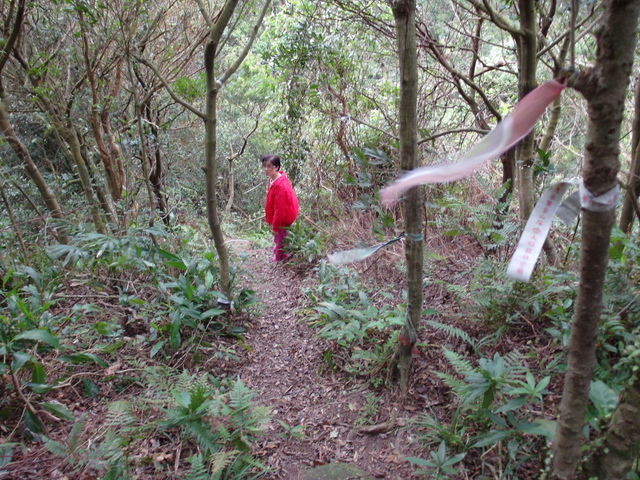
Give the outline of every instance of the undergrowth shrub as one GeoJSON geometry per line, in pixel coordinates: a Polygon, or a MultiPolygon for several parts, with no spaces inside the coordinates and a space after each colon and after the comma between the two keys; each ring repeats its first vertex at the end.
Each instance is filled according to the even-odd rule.
{"type": "MultiPolygon", "coordinates": [[[[378,370],[393,348],[400,326],[404,325],[404,309],[403,305],[390,307],[394,300],[390,293],[379,290],[372,292],[361,280],[357,272],[347,267],[335,267],[322,261],[317,268],[319,282],[317,286],[304,290],[312,305],[305,316],[311,325],[318,328],[318,334],[333,343],[341,358],[347,358],[343,368],[352,374],[369,376],[374,371],[378,370]]],[[[325,352],[324,357],[329,368],[333,369],[337,365],[334,351],[330,349],[325,352]]]]}
{"type": "Polygon", "coordinates": [[[452,237],[465,235],[470,236],[487,251],[494,252],[509,246],[514,236],[518,231],[519,224],[514,216],[499,214],[504,210],[499,204],[499,199],[504,196],[506,186],[502,186],[491,192],[490,197],[481,201],[469,202],[461,185],[453,184],[443,184],[434,188],[438,195],[430,195],[426,206],[432,213],[428,215],[427,225],[435,228],[445,236],[452,237]]]}
{"type": "MultiPolygon", "coordinates": [[[[420,432],[419,438],[431,452],[431,458],[413,459],[417,464],[428,468],[422,472],[444,477],[466,469],[465,459],[455,456],[465,454],[474,458],[485,458],[483,453],[496,448],[505,453],[501,465],[486,465],[488,460],[483,460],[483,469],[489,468],[493,472],[490,478],[517,478],[520,467],[532,461],[541,465],[546,443],[555,430],[554,421],[548,419],[546,396],[552,377],[566,368],[565,350],[568,342],[578,287],[578,276],[570,270],[540,265],[529,284],[510,281],[504,277],[505,265],[495,259],[489,260],[478,261],[472,271],[473,278],[468,287],[444,284],[465,310],[462,315],[492,328],[492,332],[485,338],[478,340],[453,327],[429,322],[434,326],[468,343],[479,359],[476,363],[460,352],[443,350],[453,371],[437,373],[451,390],[458,403],[448,418],[441,418],[435,410],[421,416],[416,423],[420,432]],[[483,347],[521,326],[530,330],[535,325],[540,333],[533,341],[555,352],[548,358],[537,358],[535,351],[522,354],[514,351],[504,355],[483,356],[483,347]]],[[[640,279],[640,261],[637,248],[629,238],[614,229],[610,262],[604,285],[603,305],[596,354],[597,361],[591,386],[585,433],[587,443],[596,441],[603,432],[623,390],[634,377],[637,368],[640,322],[637,284],[640,279]]],[[[579,252],[579,241],[565,256],[565,263],[573,264],[571,256],[579,252]]],[[[636,469],[626,478],[639,478],[636,469]]]]}
{"type": "Polygon", "coordinates": [[[537,459],[538,452],[555,430],[555,422],[546,418],[544,397],[550,393],[547,389],[552,376],[544,373],[536,375],[526,365],[523,355],[516,351],[503,356],[497,353],[490,357],[481,357],[476,364],[465,355],[444,348],[443,352],[453,369],[453,373],[436,372],[451,390],[457,400],[449,422],[442,421],[434,411],[420,415],[413,423],[418,428],[418,438],[427,448],[439,444],[437,452],[432,451],[431,460],[413,459],[414,464],[431,467],[422,473],[442,474],[446,472],[452,474],[466,470],[464,465],[448,470],[442,469],[462,461],[468,453],[476,452],[471,456],[483,458],[487,451],[498,448],[505,453],[502,463],[490,467],[493,472],[492,478],[517,478],[522,463],[537,459]]]}
{"type": "MultiPolygon", "coordinates": [[[[88,285],[104,290],[114,289],[118,292],[120,304],[133,310],[137,316],[146,319],[154,336],[167,333],[169,346],[174,350],[179,349],[186,337],[190,342],[204,334],[231,335],[237,336],[244,332],[244,327],[230,323],[230,313],[246,310],[257,302],[253,292],[247,289],[233,290],[235,296],[229,299],[216,289],[218,282],[218,269],[217,258],[214,252],[192,255],[171,252],[171,236],[159,227],[147,228],[131,228],[127,235],[117,238],[102,234],[79,232],[69,245],[57,245],[49,248],[48,252],[53,259],[62,259],[62,264],[74,271],[91,271],[96,273],[86,280],[88,285]],[[143,299],[130,288],[132,271],[136,275],[137,291],[145,291],[147,295],[143,299]],[[183,335],[186,328],[189,335],[183,335]],[[161,292],[159,297],[153,292],[161,292]]],[[[118,330],[117,326],[102,325],[101,330],[108,335],[118,330]]],[[[151,350],[154,354],[168,341],[161,337],[151,350]]],[[[231,268],[232,282],[240,271],[238,265],[231,268]]]]}
{"type": "Polygon", "coordinates": [[[112,402],[108,405],[105,431],[96,433],[89,431],[83,433],[86,416],[77,419],[64,443],[41,437],[49,450],[69,463],[75,472],[90,471],[101,473],[105,479],[134,478],[137,473],[146,469],[157,475],[175,476],[173,452],[181,451],[191,467],[182,473],[184,478],[240,480],[259,477],[268,470],[250,454],[250,447],[261,434],[270,417],[267,408],[255,406],[253,402],[254,393],[247,388],[241,380],[220,380],[208,375],[193,375],[186,372],[178,373],[165,368],[140,370],[138,382],[145,386],[145,391],[135,397],[112,402]]]}
{"type": "Polygon", "coordinates": [[[287,236],[284,242],[284,251],[290,255],[290,261],[297,264],[304,263],[314,265],[325,255],[325,242],[322,233],[318,231],[312,225],[302,218],[300,218],[289,227],[287,236]]]}
{"type": "MultiPolygon", "coordinates": [[[[0,418],[9,418],[20,403],[24,408],[24,423],[28,432],[37,433],[44,431],[45,427],[40,414],[36,410],[33,405],[38,405],[56,417],[65,418],[71,414],[61,405],[49,402],[42,396],[54,388],[54,382],[47,380],[48,370],[42,358],[55,353],[61,348],[60,328],[65,322],[73,321],[72,317],[56,313],[54,308],[57,302],[54,296],[60,285],[52,277],[41,275],[32,267],[22,267],[6,273],[2,279],[0,290],[0,377],[12,380],[0,383],[0,418]]],[[[71,353],[74,349],[73,345],[65,348],[66,352],[71,353]]]]}

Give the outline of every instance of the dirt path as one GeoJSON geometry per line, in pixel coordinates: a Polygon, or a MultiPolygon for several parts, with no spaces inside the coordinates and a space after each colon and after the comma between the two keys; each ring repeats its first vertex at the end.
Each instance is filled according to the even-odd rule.
{"type": "Polygon", "coordinates": [[[308,301],[302,289],[314,281],[312,277],[301,278],[290,266],[270,263],[270,249],[259,249],[246,252],[249,257],[244,267],[249,273],[248,286],[256,291],[261,299],[261,314],[244,338],[252,349],[239,372],[246,385],[259,392],[256,402],[272,408],[273,418],[265,437],[254,452],[266,464],[275,470],[270,479],[297,480],[307,468],[332,462],[344,462],[353,464],[374,476],[391,480],[408,480],[413,470],[404,459],[410,452],[404,450],[410,441],[407,428],[395,428],[386,433],[370,434],[359,433],[353,428],[362,424],[381,424],[394,419],[402,423],[403,414],[416,408],[396,399],[393,392],[371,392],[366,382],[358,383],[347,377],[328,372],[322,354],[329,346],[311,331],[304,319],[304,311],[308,301]],[[304,437],[299,439],[287,434],[278,419],[292,428],[304,424],[304,437]]]}

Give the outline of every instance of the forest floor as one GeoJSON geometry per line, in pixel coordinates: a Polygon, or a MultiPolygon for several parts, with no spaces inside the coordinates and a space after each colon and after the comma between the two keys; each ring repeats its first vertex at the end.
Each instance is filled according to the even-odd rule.
{"type": "MultiPolygon", "coordinates": [[[[238,373],[248,386],[260,393],[257,401],[271,408],[274,418],[292,427],[304,424],[304,437],[299,439],[288,435],[280,423],[272,422],[255,454],[276,471],[270,479],[297,480],[307,468],[334,462],[342,462],[355,465],[372,476],[389,480],[406,480],[414,477],[415,465],[406,461],[406,457],[424,455],[411,423],[420,413],[450,403],[449,392],[434,372],[447,370],[440,348],[422,348],[414,358],[411,382],[406,394],[400,393],[397,384],[373,388],[369,378],[358,379],[341,372],[331,372],[322,354],[331,347],[305,322],[305,313],[309,308],[309,300],[303,289],[318,283],[312,271],[300,271],[290,264],[270,262],[271,249],[255,249],[247,252],[248,258],[244,266],[248,273],[248,284],[260,297],[261,313],[244,339],[252,349],[238,373]]],[[[364,273],[375,284],[402,288],[403,278],[393,264],[403,255],[400,248],[393,252],[385,252],[386,257],[376,265],[369,265],[364,273]]],[[[444,288],[431,286],[426,291],[428,307],[438,309],[446,304],[448,296],[444,288]]],[[[454,348],[450,339],[441,332],[422,332],[420,344],[454,348]]],[[[461,256],[453,256],[444,262],[447,275],[465,272],[468,265],[461,256]]],[[[377,375],[384,378],[384,370],[377,375]]]]}
{"type": "Polygon", "coordinates": [[[405,427],[405,417],[416,412],[424,401],[413,390],[407,398],[393,391],[372,392],[366,379],[356,380],[330,372],[322,354],[331,347],[308,326],[304,316],[309,300],[302,290],[316,280],[282,263],[270,263],[270,249],[251,250],[245,267],[249,273],[249,285],[261,298],[262,312],[245,339],[252,349],[239,373],[248,386],[259,392],[259,403],[270,407],[275,418],[291,427],[304,426],[302,439],[287,435],[280,423],[272,422],[256,454],[278,473],[269,478],[297,480],[305,469],[333,462],[342,462],[354,464],[373,476],[393,480],[409,479],[414,468],[404,459],[410,453],[411,431],[405,427]],[[378,433],[363,433],[357,427],[378,425],[378,433]]]}
{"type": "MultiPolygon", "coordinates": [[[[429,457],[419,439],[421,431],[413,422],[423,413],[433,413],[448,423],[456,400],[435,372],[451,370],[442,353],[442,347],[471,354],[466,344],[438,330],[426,328],[421,331],[418,351],[414,357],[410,385],[403,395],[396,385],[348,374],[338,368],[329,370],[325,355],[333,346],[317,334],[306,318],[312,306],[304,289],[318,285],[317,273],[309,266],[303,268],[293,263],[271,263],[271,248],[256,248],[248,242],[238,242],[232,249],[246,256],[240,283],[255,291],[261,302],[247,322],[243,341],[246,349],[230,342],[236,353],[235,359],[207,359],[202,365],[217,377],[240,378],[256,394],[254,402],[269,409],[272,417],[261,437],[253,444],[251,453],[272,470],[260,480],[300,480],[305,471],[318,466],[340,462],[356,466],[372,477],[390,480],[413,480],[416,466],[405,459],[409,456],[429,457]]],[[[149,346],[131,343],[124,355],[113,360],[108,369],[79,365],[69,380],[57,387],[52,396],[76,415],[89,414],[85,432],[96,434],[104,430],[108,403],[144,394],[145,385],[133,380],[125,384],[123,379],[150,361],[149,346]],[[81,394],[81,379],[92,379],[100,387],[100,394],[94,399],[81,394]],[[124,389],[104,380],[115,377],[120,379],[124,389]]],[[[89,469],[80,470],[36,443],[31,443],[29,449],[15,451],[13,461],[0,470],[0,480],[93,480],[99,478],[89,469]]],[[[455,283],[464,290],[470,281],[469,266],[479,253],[473,240],[460,237],[455,245],[438,235],[426,243],[434,259],[427,268],[432,277],[455,283]]],[[[362,278],[386,291],[392,291],[399,303],[405,278],[397,266],[403,263],[402,245],[397,243],[393,249],[386,249],[358,267],[362,278]]],[[[431,318],[462,328],[473,337],[482,337],[480,322],[468,322],[458,314],[460,308],[442,283],[430,282],[425,289],[425,307],[441,312],[431,318]]],[[[150,439],[140,439],[138,454],[173,464],[171,469],[177,473],[187,468],[185,452],[166,453],[176,446],[164,445],[150,439]]],[[[520,328],[494,346],[494,351],[507,351],[525,344],[541,333],[541,328],[525,324],[520,328]]],[[[49,437],[64,443],[69,435],[70,425],[57,421],[50,426],[49,437]]],[[[7,439],[15,442],[16,424],[0,424],[0,444],[7,439]]],[[[182,478],[178,476],[157,476],[150,465],[132,478],[147,479],[182,478]]],[[[70,281],[70,288],[65,293],[68,298],[92,295],[84,285],[74,287],[70,281]]],[[[105,312],[112,317],[120,313],[116,294],[110,304],[105,302],[105,312]]],[[[187,369],[190,365],[176,361],[175,354],[167,366],[187,369]]],[[[539,347],[538,359],[548,355],[543,342],[539,347]]],[[[72,309],[74,302],[70,301],[58,307],[72,309]]],[[[60,365],[47,365],[45,369],[67,368],[60,365]]],[[[382,368],[376,374],[378,378],[386,378],[382,368]]],[[[152,363],[163,365],[157,356],[152,363]]]]}

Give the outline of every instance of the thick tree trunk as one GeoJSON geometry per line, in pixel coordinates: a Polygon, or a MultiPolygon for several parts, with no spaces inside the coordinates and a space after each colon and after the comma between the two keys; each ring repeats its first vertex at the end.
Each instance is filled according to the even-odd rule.
{"type": "MultiPolygon", "coordinates": [[[[555,439],[553,444],[552,479],[573,479],[579,462],[590,387],[595,359],[596,338],[602,304],[602,289],[608,261],[610,234],[615,218],[615,210],[599,211],[583,210],[583,219],[581,253],[580,283],[569,343],[569,356],[555,439]]],[[[589,126],[586,139],[583,178],[586,189],[597,197],[616,187],[620,164],[618,159],[620,131],[624,106],[624,101],[631,71],[636,40],[639,0],[608,0],[604,6],[603,22],[597,36],[598,46],[595,68],[578,73],[572,84],[588,101],[589,126]]]]}
{"type": "MultiPolygon", "coordinates": [[[[400,387],[403,392],[407,392],[413,349],[416,343],[423,301],[422,283],[423,263],[423,241],[421,196],[419,188],[414,188],[405,194],[403,209],[406,235],[405,254],[407,265],[407,277],[408,301],[405,324],[401,333],[391,369],[397,369],[400,375],[400,387]]],[[[415,16],[416,4],[415,0],[400,0],[391,2],[396,28],[397,43],[400,71],[400,91],[399,114],[400,156],[403,170],[410,170],[418,167],[417,128],[417,99],[418,79],[415,16]]]]}
{"type": "Polygon", "coordinates": [[[640,382],[636,377],[625,389],[613,414],[604,441],[589,458],[584,466],[579,478],[585,480],[596,478],[600,480],[616,480],[623,479],[637,460],[640,452],[640,382]]]}

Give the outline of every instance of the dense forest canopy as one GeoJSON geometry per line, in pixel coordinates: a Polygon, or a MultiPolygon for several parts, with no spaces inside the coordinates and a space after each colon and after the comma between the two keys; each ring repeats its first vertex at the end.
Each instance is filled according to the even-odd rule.
{"type": "MultiPolygon", "coordinates": [[[[339,374],[345,383],[363,379],[368,409],[381,398],[404,399],[413,409],[409,424],[388,419],[389,430],[406,428],[406,455],[391,475],[442,478],[638,478],[640,438],[637,371],[638,285],[640,86],[635,60],[638,1],[358,0],[114,0],[0,0],[0,396],[0,477],[36,472],[29,462],[44,452],[70,478],[278,478],[257,439],[274,425],[273,416],[228,364],[253,351],[245,337],[270,301],[249,287],[260,285],[250,251],[264,251],[272,242],[263,209],[267,183],[260,167],[261,154],[278,153],[301,202],[298,220],[289,228],[287,268],[298,276],[291,289],[306,284],[301,314],[326,348],[316,358],[327,375],[339,374]],[[462,179],[410,189],[396,205],[381,203],[380,191],[409,169],[456,162],[505,120],[524,97],[555,77],[564,87],[523,139],[462,179]],[[571,225],[553,222],[530,283],[513,281],[503,274],[539,198],[561,180],[582,178],[581,217],[571,225]],[[135,451],[136,438],[169,438],[190,460],[173,466],[135,451]],[[103,404],[102,417],[93,426],[68,404],[74,395],[103,404]],[[97,370],[116,371],[125,363],[143,371],[126,383],[115,374],[98,383],[97,370]],[[373,246],[350,254],[364,261],[338,267],[327,262],[328,253],[373,246]],[[587,201],[589,193],[616,200],[603,208],[587,201]],[[87,442],[83,436],[91,429],[101,432],[87,442]],[[425,394],[441,400],[424,403],[425,394]]],[[[302,441],[304,428],[275,417],[289,442],[302,441]]]]}

